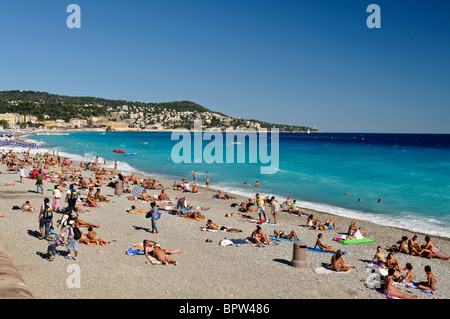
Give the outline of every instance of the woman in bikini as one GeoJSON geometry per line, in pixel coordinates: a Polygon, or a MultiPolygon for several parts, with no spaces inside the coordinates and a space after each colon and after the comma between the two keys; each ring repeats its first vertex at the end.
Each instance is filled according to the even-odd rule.
{"type": "Polygon", "coordinates": [[[336,253],[336,251],[330,246],[326,246],[328,245],[323,244],[322,239],[322,235],[320,232],[317,237],[316,243],[314,247],[314,248],[318,247],[324,251],[327,252],[331,252],[336,253]]]}
{"type": "Polygon", "coordinates": [[[336,271],[339,272],[344,272],[349,270],[353,268],[355,268],[355,266],[353,266],[346,264],[342,255],[342,251],[340,250],[339,250],[332,256],[331,261],[331,268],[336,271]]]}
{"type": "Polygon", "coordinates": [[[103,245],[103,246],[108,244],[106,241],[101,238],[96,236],[97,235],[95,231],[94,231],[92,227],[89,227],[88,230],[87,238],[89,239],[89,243],[93,243],[99,245],[103,245]]]}
{"type": "Polygon", "coordinates": [[[144,252],[146,255],[150,254],[154,256],[155,258],[166,266],[172,263],[178,266],[178,262],[172,259],[169,255],[170,254],[175,254],[180,253],[185,250],[181,249],[171,250],[162,249],[159,244],[149,245],[148,241],[144,241],[144,252]]]}
{"type": "Polygon", "coordinates": [[[297,235],[295,231],[294,230],[290,232],[287,236],[284,232],[280,232],[276,230],[275,229],[274,234],[277,239],[281,238],[288,239],[294,238],[294,240],[299,241],[301,241],[300,240],[297,235]]]}
{"type": "Polygon", "coordinates": [[[384,292],[387,297],[394,297],[404,299],[417,299],[417,295],[411,296],[405,293],[399,291],[395,289],[394,283],[393,276],[394,278],[395,269],[391,268],[388,271],[388,277],[387,275],[384,281],[384,292]]]}
{"type": "Polygon", "coordinates": [[[371,262],[376,264],[380,267],[381,267],[386,263],[386,259],[383,254],[382,251],[382,249],[379,245],[377,248],[377,251],[373,258],[371,262]]]}
{"type": "Polygon", "coordinates": [[[385,263],[385,266],[390,269],[391,268],[398,271],[405,271],[406,269],[405,267],[401,266],[397,260],[392,253],[389,253],[387,257],[387,259],[385,263]]]}
{"type": "Polygon", "coordinates": [[[229,232],[242,232],[242,230],[235,228],[228,227],[222,226],[219,227],[217,224],[213,223],[211,219],[208,219],[207,224],[206,222],[206,227],[211,230],[219,230],[229,232]]]}
{"type": "Polygon", "coordinates": [[[399,253],[405,252],[403,253],[409,254],[408,239],[406,236],[403,236],[400,244],[399,253]]]}
{"type": "Polygon", "coordinates": [[[249,239],[255,243],[256,244],[264,244],[271,245],[270,242],[268,235],[266,234],[262,231],[260,226],[259,225],[255,228],[257,229],[253,231],[249,239]]]}
{"type": "Polygon", "coordinates": [[[348,236],[355,236],[355,235],[359,230],[360,234],[367,234],[367,231],[363,231],[359,228],[356,226],[356,222],[357,221],[353,220],[350,225],[348,231],[348,236]]]}

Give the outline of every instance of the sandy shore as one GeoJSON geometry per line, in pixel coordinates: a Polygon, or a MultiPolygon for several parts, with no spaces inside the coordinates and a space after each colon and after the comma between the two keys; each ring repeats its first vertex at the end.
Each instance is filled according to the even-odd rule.
{"type": "MultiPolygon", "coordinates": [[[[231,203],[241,203],[245,198],[238,196],[236,200],[222,200],[213,198],[215,191],[200,187],[200,193],[183,193],[172,188],[173,181],[160,181],[175,205],[177,196],[185,196],[189,204],[210,208],[202,212],[217,224],[241,229],[242,233],[209,232],[199,230],[206,222],[186,219],[163,211],[161,217],[157,222],[159,234],[151,234],[151,221],[142,214],[131,214],[126,211],[133,205],[141,209],[149,209],[149,204],[127,199],[130,194],[114,195],[114,189],[105,185],[101,186],[101,193],[110,199],[111,203],[100,203],[101,208],[87,208],[88,212],[81,214],[80,219],[101,226],[96,230],[98,235],[111,243],[105,246],[79,244],[79,260],[67,259],[58,254],[53,262],[46,261],[47,241],[38,239],[38,213],[22,212],[11,208],[16,205],[21,206],[27,199],[35,207],[40,207],[45,197],[51,198],[52,183],[44,180],[44,195],[36,193],[35,181],[25,178],[24,184],[19,183],[19,174],[6,174],[6,165],[0,163],[0,178],[2,183],[15,183],[15,186],[0,186],[0,210],[5,216],[0,218],[0,241],[6,248],[32,294],[35,298],[66,299],[109,299],[113,298],[160,299],[262,299],[384,299],[384,296],[366,287],[367,272],[366,263],[373,258],[377,246],[381,246],[386,257],[388,253],[385,247],[394,244],[404,236],[411,237],[415,234],[419,235],[419,243],[424,244],[424,235],[405,230],[378,225],[365,221],[357,221],[357,225],[375,237],[376,242],[356,245],[343,245],[331,239],[346,232],[350,223],[350,219],[321,212],[313,212],[316,218],[324,221],[328,218],[334,219],[340,230],[315,231],[304,227],[307,217],[298,217],[283,213],[278,214],[277,226],[262,225],[263,231],[271,236],[276,229],[287,233],[294,230],[306,245],[314,246],[318,234],[322,232],[324,243],[347,252],[344,258],[348,264],[356,266],[351,272],[319,274],[314,270],[330,263],[331,254],[306,252],[307,268],[302,269],[289,266],[293,256],[293,242],[281,242],[264,248],[249,244],[221,247],[218,242],[223,239],[245,239],[256,228],[256,224],[236,217],[224,217],[227,212],[238,212],[237,207],[231,207],[231,203]],[[133,244],[142,243],[143,238],[159,242],[162,248],[170,249],[183,248],[184,252],[172,256],[180,266],[152,265],[144,255],[130,256],[125,253],[133,244]],[[80,272],[80,287],[70,288],[67,283],[73,273],[73,264],[80,272]]],[[[413,264],[415,281],[426,281],[424,266],[429,264],[437,281],[434,294],[399,285],[397,289],[423,299],[446,299],[450,297],[449,279],[450,261],[425,258],[396,253],[396,258],[403,267],[407,263],[413,264]]],[[[434,243],[446,256],[450,254],[449,239],[431,236],[434,243]]],[[[146,190],[151,195],[159,194],[161,190],[146,190]]],[[[58,250],[64,255],[68,249],[60,246],[58,250]]],[[[82,170],[84,176],[90,175],[92,171],[82,170]]],[[[56,214],[55,221],[62,215],[56,214]]]]}

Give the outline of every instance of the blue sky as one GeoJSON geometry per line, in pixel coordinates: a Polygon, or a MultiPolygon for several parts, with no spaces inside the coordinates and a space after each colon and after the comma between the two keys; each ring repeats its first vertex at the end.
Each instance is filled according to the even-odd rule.
{"type": "Polygon", "coordinates": [[[109,1],[92,0],[26,1],[2,2],[0,9],[0,25],[2,32],[0,56],[0,90],[23,89],[77,96],[90,96],[148,102],[191,100],[213,110],[235,117],[252,118],[270,122],[314,126],[325,132],[389,132],[450,133],[450,1],[308,0],[289,1],[277,0],[153,0],[109,1]],[[68,29],[66,7],[73,2],[81,7],[81,29],[68,29]],[[381,7],[381,29],[368,29],[366,7],[373,2],[381,7]]]}

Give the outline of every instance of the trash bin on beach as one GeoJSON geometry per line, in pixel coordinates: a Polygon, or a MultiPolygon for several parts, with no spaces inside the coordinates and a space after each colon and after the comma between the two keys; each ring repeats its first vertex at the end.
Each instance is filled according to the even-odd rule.
{"type": "Polygon", "coordinates": [[[115,184],[115,190],[114,194],[117,195],[122,195],[123,193],[123,182],[121,181],[116,181],[115,184]]]}
{"type": "Polygon", "coordinates": [[[293,258],[291,262],[291,266],[298,268],[305,268],[307,267],[306,256],[307,244],[295,243],[293,245],[293,258]]]}

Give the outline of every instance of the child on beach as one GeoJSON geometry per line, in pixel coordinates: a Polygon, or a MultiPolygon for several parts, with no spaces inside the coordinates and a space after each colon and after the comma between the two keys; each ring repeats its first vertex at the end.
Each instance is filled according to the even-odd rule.
{"type": "Polygon", "coordinates": [[[47,237],[48,242],[49,241],[48,245],[47,252],[49,256],[48,259],[49,261],[53,261],[56,254],[56,241],[58,237],[57,236],[55,233],[55,229],[51,228],[47,237]]]}
{"type": "Polygon", "coordinates": [[[433,275],[431,271],[431,267],[428,265],[427,264],[424,268],[425,271],[427,275],[427,281],[418,283],[417,286],[420,289],[430,291],[434,291],[435,289],[436,280],[434,275],[433,275]]]}
{"type": "Polygon", "coordinates": [[[410,262],[405,265],[407,272],[407,273],[404,277],[402,274],[398,281],[400,283],[404,283],[407,285],[411,284],[412,283],[414,279],[414,275],[413,268],[410,262]]]}
{"type": "Polygon", "coordinates": [[[53,211],[58,212],[59,212],[59,203],[61,195],[58,184],[54,186],[53,195],[53,200],[52,207],[53,211]]]}

